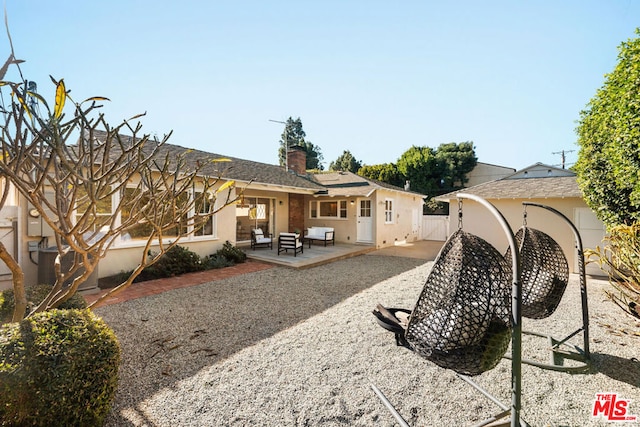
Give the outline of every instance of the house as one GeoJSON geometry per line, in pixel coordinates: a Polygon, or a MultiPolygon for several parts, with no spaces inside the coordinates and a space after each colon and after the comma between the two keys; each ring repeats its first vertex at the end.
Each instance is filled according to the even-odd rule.
{"type": "Polygon", "coordinates": [[[477,162],[476,166],[466,175],[467,181],[465,184],[466,187],[471,187],[485,182],[497,180],[513,174],[517,171],[513,168],[485,163],[481,162],[477,162]]]}
{"type": "Polygon", "coordinates": [[[373,244],[378,248],[389,246],[402,242],[411,242],[419,240],[424,195],[374,180],[364,178],[350,172],[335,172],[312,174],[311,179],[326,188],[326,193],[319,193],[312,196],[307,196],[305,201],[306,223],[310,226],[329,226],[335,228],[337,241],[373,244]],[[332,206],[337,206],[340,211],[337,218],[334,211],[327,217],[326,212],[333,210],[332,206]]]}
{"type": "MultiPolygon", "coordinates": [[[[585,203],[573,171],[537,163],[502,178],[458,191],[482,197],[494,205],[503,215],[510,225],[514,233],[523,225],[525,210],[521,202],[532,202],[552,207],[571,220],[580,233],[584,248],[594,248],[600,244],[605,236],[605,226],[585,203]]],[[[527,215],[526,219],[527,225],[549,234],[563,248],[572,272],[578,272],[578,268],[574,236],[569,226],[557,215],[544,209],[530,206],[526,208],[527,215]]],[[[462,199],[462,228],[487,240],[504,253],[508,245],[505,235],[500,226],[487,209],[472,200],[462,199]]],[[[458,225],[457,192],[438,196],[438,200],[450,202],[450,223],[452,227],[458,225]]],[[[602,275],[598,267],[592,264],[587,266],[587,274],[602,275]]]]}
{"type": "MultiPolygon", "coordinates": [[[[166,143],[162,147],[159,156],[185,154],[187,162],[194,164],[205,160],[227,158],[230,162],[207,162],[201,173],[206,176],[220,177],[222,182],[234,179],[235,187],[230,197],[240,196],[237,203],[227,206],[214,215],[209,224],[194,234],[182,238],[179,243],[202,256],[212,254],[228,241],[238,246],[249,246],[252,228],[259,228],[276,236],[281,232],[300,231],[311,226],[334,227],[336,243],[362,243],[380,248],[400,242],[418,240],[420,232],[423,195],[371,180],[346,172],[307,174],[305,151],[293,147],[288,154],[288,168],[190,149],[166,143]]],[[[39,281],[44,265],[39,259],[53,242],[50,229],[37,218],[29,216],[29,205],[14,191],[0,211],[0,240],[24,269],[26,285],[39,281]]],[[[132,235],[118,237],[98,266],[98,277],[105,277],[133,269],[136,265],[143,242],[132,235]]],[[[0,289],[11,288],[11,274],[5,265],[0,262],[0,289]]]]}

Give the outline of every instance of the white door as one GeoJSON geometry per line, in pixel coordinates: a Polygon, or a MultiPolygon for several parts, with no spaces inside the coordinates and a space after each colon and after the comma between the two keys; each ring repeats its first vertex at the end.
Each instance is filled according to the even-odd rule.
{"type": "Polygon", "coordinates": [[[373,223],[372,218],[372,205],[371,200],[367,199],[358,199],[357,226],[357,234],[356,241],[361,242],[373,242],[373,234],[372,229],[373,223]]]}
{"type": "MultiPolygon", "coordinates": [[[[575,225],[579,232],[582,240],[583,248],[585,249],[594,249],[598,246],[602,247],[603,243],[602,241],[605,236],[605,228],[603,223],[596,216],[590,208],[576,208],[574,214],[575,225]]],[[[586,270],[586,274],[590,275],[599,276],[605,275],[596,263],[587,264],[586,270]]],[[[578,271],[578,265],[575,266],[575,271],[578,271]]]]}

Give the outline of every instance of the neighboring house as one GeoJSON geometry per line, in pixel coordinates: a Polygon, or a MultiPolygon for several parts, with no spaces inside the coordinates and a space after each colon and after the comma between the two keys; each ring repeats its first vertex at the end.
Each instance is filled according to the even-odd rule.
{"type": "MultiPolygon", "coordinates": [[[[158,156],[174,156],[178,153],[186,153],[186,160],[193,164],[213,159],[227,158],[230,162],[207,162],[202,171],[203,175],[222,178],[219,185],[228,180],[235,180],[236,184],[229,197],[241,196],[237,203],[225,207],[212,218],[210,223],[197,233],[182,238],[179,243],[202,256],[212,254],[228,241],[238,246],[249,246],[251,229],[261,227],[265,233],[277,236],[279,232],[301,231],[310,226],[325,226],[335,228],[335,242],[368,244],[379,248],[403,241],[413,241],[419,238],[423,195],[360,177],[346,172],[307,174],[305,170],[306,159],[304,151],[293,148],[288,153],[288,171],[283,167],[189,149],[166,143],[158,156]]],[[[14,192],[0,211],[0,240],[24,269],[26,285],[38,282],[38,258],[43,249],[53,245],[52,237],[47,225],[28,215],[29,207],[25,200],[14,192]]],[[[98,268],[98,277],[104,277],[134,269],[144,242],[132,233],[116,239],[98,268]]],[[[0,289],[10,288],[12,276],[4,264],[0,261],[0,289]]]]}
{"type": "Polygon", "coordinates": [[[464,186],[467,187],[471,187],[485,182],[492,181],[506,177],[516,172],[514,168],[505,167],[481,162],[477,162],[477,163],[473,170],[466,174],[467,181],[464,186]]]}
{"type": "MultiPolygon", "coordinates": [[[[523,224],[524,201],[537,203],[554,208],[571,220],[580,233],[584,248],[594,248],[601,243],[606,234],[604,225],[586,204],[577,183],[575,174],[571,171],[537,163],[501,179],[477,185],[458,191],[482,197],[494,205],[503,215],[515,233],[523,224]]],[[[536,207],[527,207],[527,225],[549,234],[563,248],[572,272],[578,272],[574,235],[566,222],[552,212],[536,207]]],[[[462,228],[487,240],[504,253],[508,245],[505,235],[498,223],[487,209],[472,200],[462,199],[462,228]]],[[[439,196],[438,200],[450,202],[450,227],[458,227],[458,204],[455,192],[439,196]]],[[[590,264],[587,268],[587,274],[602,275],[598,267],[590,264]]]]}

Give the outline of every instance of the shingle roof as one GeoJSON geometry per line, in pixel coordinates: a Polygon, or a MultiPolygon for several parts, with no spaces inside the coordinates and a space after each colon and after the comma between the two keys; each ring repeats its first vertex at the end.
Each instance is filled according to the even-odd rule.
{"type": "Polygon", "coordinates": [[[438,196],[436,200],[448,200],[456,198],[456,194],[461,192],[476,195],[488,199],[524,199],[547,198],[571,198],[575,197],[582,198],[582,194],[578,186],[577,181],[575,176],[566,176],[564,177],[526,178],[516,179],[502,179],[484,183],[468,188],[438,196]]]}
{"type": "MultiPolygon", "coordinates": [[[[291,171],[287,172],[283,167],[187,148],[175,144],[164,143],[158,151],[158,155],[161,159],[168,155],[170,159],[175,159],[182,153],[188,163],[195,164],[199,162],[202,166],[201,170],[202,174],[242,182],[249,182],[283,187],[290,192],[300,191],[300,192],[321,194],[329,196],[370,196],[372,192],[378,189],[385,189],[405,193],[415,194],[421,197],[426,197],[422,194],[406,190],[402,188],[378,181],[362,177],[350,172],[326,172],[304,176],[298,175],[291,171]],[[231,162],[210,162],[214,159],[229,159],[231,162]]],[[[99,139],[104,136],[106,132],[94,131],[94,136],[99,139]]],[[[132,138],[127,136],[121,135],[123,139],[132,138]]],[[[149,143],[148,150],[152,149],[153,145],[149,143]]]]}
{"type": "Polygon", "coordinates": [[[374,191],[380,189],[385,189],[398,192],[415,194],[424,197],[424,195],[415,192],[407,191],[400,187],[374,180],[362,177],[351,172],[340,171],[334,172],[327,172],[315,174],[311,177],[314,181],[327,188],[328,196],[368,196],[374,191]]]}
{"type": "Polygon", "coordinates": [[[176,153],[181,152],[186,152],[185,157],[188,162],[207,162],[201,169],[203,174],[214,176],[220,176],[226,179],[232,179],[241,182],[252,182],[256,184],[266,184],[312,190],[323,190],[324,188],[306,177],[298,175],[279,166],[263,163],[197,150],[191,150],[178,146],[169,144],[165,144],[161,149],[176,153]],[[220,159],[222,158],[232,160],[229,162],[208,162],[212,159],[220,159]]]}
{"type": "MultiPolygon", "coordinates": [[[[274,165],[263,163],[187,148],[177,145],[166,143],[159,148],[158,155],[161,159],[168,155],[170,159],[174,159],[180,154],[184,154],[187,162],[194,165],[198,163],[202,164],[201,173],[205,175],[243,182],[251,182],[255,184],[266,184],[284,187],[289,191],[297,189],[306,192],[324,191],[324,187],[306,177],[297,175],[292,172],[288,172],[282,167],[274,165]],[[209,162],[213,159],[229,159],[231,162],[209,162]]],[[[104,137],[105,132],[95,131],[94,134],[97,138],[104,137]]],[[[150,150],[153,144],[148,144],[150,150]]],[[[132,138],[126,136],[122,138],[132,138]]]]}

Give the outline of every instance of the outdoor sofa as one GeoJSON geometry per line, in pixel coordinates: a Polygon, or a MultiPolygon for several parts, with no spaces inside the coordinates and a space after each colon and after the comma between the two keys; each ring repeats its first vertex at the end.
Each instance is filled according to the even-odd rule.
{"type": "Polygon", "coordinates": [[[327,243],[332,243],[330,244],[335,245],[334,232],[334,228],[330,227],[309,227],[306,231],[305,237],[303,238],[309,242],[309,247],[311,246],[311,242],[314,241],[323,242],[324,246],[327,246],[327,243]]]}

